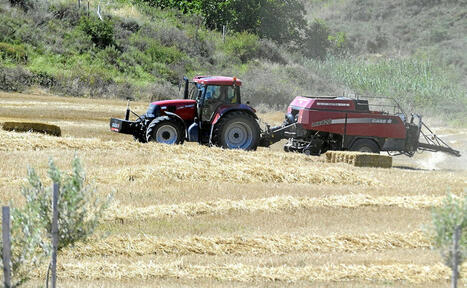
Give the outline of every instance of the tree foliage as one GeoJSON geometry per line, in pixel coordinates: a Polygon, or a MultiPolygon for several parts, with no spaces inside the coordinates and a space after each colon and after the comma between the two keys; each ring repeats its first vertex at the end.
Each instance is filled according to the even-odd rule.
{"type": "MultiPolygon", "coordinates": [[[[28,184],[22,187],[21,191],[26,201],[24,207],[12,210],[11,242],[12,250],[11,264],[14,283],[14,287],[18,286],[28,280],[28,275],[34,267],[38,266],[51,253],[52,221],[52,188],[44,186],[41,180],[33,168],[28,168],[28,184]]],[[[79,159],[76,155],[72,162],[72,170],[70,174],[64,174],[58,169],[52,160],[49,161],[48,177],[54,182],[59,184],[60,190],[58,201],[59,218],[58,219],[59,237],[58,250],[71,246],[78,241],[86,240],[94,231],[110,201],[110,197],[104,200],[97,197],[95,187],[85,184],[86,178],[79,159]]],[[[0,242],[1,248],[4,244],[0,242]]]]}
{"type": "Polygon", "coordinates": [[[11,6],[15,6],[19,7],[26,12],[34,8],[35,4],[33,0],[9,0],[11,6]]]}
{"type": "MultiPolygon", "coordinates": [[[[110,199],[102,200],[97,197],[95,187],[85,184],[85,175],[79,159],[76,155],[72,162],[72,170],[70,175],[62,173],[56,166],[53,160],[49,160],[49,166],[48,177],[55,183],[59,183],[60,191],[58,201],[59,219],[58,217],[59,237],[58,249],[60,250],[75,243],[75,242],[84,240],[93,233],[104,211],[107,207],[110,199]]],[[[40,220],[44,223],[47,234],[51,239],[52,231],[52,193],[51,188],[45,188],[34,169],[29,169],[28,173],[29,187],[23,187],[23,194],[27,201],[26,207],[30,206],[38,207],[40,220]]]]}
{"type": "Polygon", "coordinates": [[[80,26],[81,30],[87,34],[95,45],[100,48],[104,48],[113,44],[114,42],[114,29],[112,21],[107,19],[103,21],[95,17],[82,17],[80,21],[80,26]]]}
{"type": "Polygon", "coordinates": [[[302,45],[302,50],[304,55],[311,58],[324,60],[326,56],[331,45],[330,35],[330,30],[323,20],[316,19],[306,31],[305,38],[302,45]]]}
{"type": "Polygon", "coordinates": [[[204,17],[206,26],[211,29],[221,30],[224,24],[228,29],[238,32],[247,32],[255,34],[263,38],[268,38],[276,41],[280,43],[287,43],[298,39],[302,30],[306,27],[306,22],[304,18],[305,8],[302,0],[226,0],[222,1],[212,0],[184,0],[180,1],[170,0],[162,0],[158,1],[150,0],[142,0],[150,5],[165,8],[173,8],[181,10],[184,13],[196,13],[200,14],[204,17]]]}
{"type": "Polygon", "coordinates": [[[449,193],[444,200],[442,205],[438,208],[435,208],[432,213],[432,227],[434,247],[439,250],[447,266],[452,267],[453,251],[453,237],[456,227],[460,227],[461,231],[461,236],[459,242],[460,251],[458,251],[459,261],[460,265],[464,261],[467,255],[467,192],[465,192],[463,198],[454,196],[449,193]]]}
{"type": "MultiPolygon", "coordinates": [[[[17,287],[29,280],[29,275],[31,268],[36,267],[43,261],[50,251],[50,245],[44,241],[45,237],[45,233],[44,226],[39,217],[39,207],[32,205],[28,205],[22,209],[12,209],[11,218],[11,225],[10,229],[11,233],[11,260],[10,264],[12,275],[12,287],[17,287]]],[[[0,252],[0,258],[2,261],[1,266],[3,262],[3,254],[0,252]]],[[[0,239],[0,248],[2,249],[3,246],[2,239],[0,239]]]]}

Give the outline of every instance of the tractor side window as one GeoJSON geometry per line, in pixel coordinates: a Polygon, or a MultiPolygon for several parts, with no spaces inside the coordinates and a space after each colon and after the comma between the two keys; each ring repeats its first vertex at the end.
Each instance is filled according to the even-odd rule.
{"type": "Polygon", "coordinates": [[[189,99],[196,100],[196,99],[198,96],[198,88],[196,86],[192,86],[190,91],[189,94],[189,99]]]}
{"type": "Polygon", "coordinates": [[[228,97],[228,103],[233,104],[240,104],[240,90],[239,86],[234,86],[236,87],[230,87],[228,97]]]}

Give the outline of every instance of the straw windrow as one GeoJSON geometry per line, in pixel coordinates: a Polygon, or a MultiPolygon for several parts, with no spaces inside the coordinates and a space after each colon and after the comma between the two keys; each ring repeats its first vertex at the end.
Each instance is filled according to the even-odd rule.
{"type": "Polygon", "coordinates": [[[128,235],[124,236],[114,236],[97,241],[93,240],[86,243],[79,243],[72,249],[64,251],[64,256],[69,256],[78,259],[89,256],[122,256],[136,257],[144,255],[166,255],[170,254],[179,255],[199,254],[206,255],[246,255],[283,254],[297,252],[303,253],[312,252],[326,253],[333,252],[340,252],[379,251],[390,249],[401,248],[411,249],[416,248],[430,248],[430,242],[421,231],[409,233],[400,233],[392,232],[377,234],[338,234],[327,236],[310,235],[306,236],[286,234],[282,235],[241,236],[221,237],[212,236],[210,237],[194,236],[172,239],[143,235],[133,237],[128,235]]]}
{"type": "Polygon", "coordinates": [[[351,194],[349,195],[340,195],[321,198],[282,196],[244,200],[224,200],[204,202],[158,205],[143,207],[133,207],[118,205],[110,209],[106,216],[106,220],[123,219],[138,219],[183,216],[212,215],[219,215],[236,211],[253,213],[256,212],[272,212],[296,209],[307,209],[319,207],[344,208],[355,208],[369,206],[391,206],[412,209],[418,209],[434,207],[441,204],[443,197],[437,196],[420,195],[410,196],[383,196],[375,197],[363,194],[351,194]]]}
{"type": "MultiPolygon", "coordinates": [[[[386,265],[358,265],[332,264],[321,266],[302,266],[298,267],[285,265],[271,267],[240,264],[218,265],[197,265],[187,264],[182,261],[177,261],[163,264],[139,261],[127,264],[118,263],[80,261],[76,263],[59,263],[58,272],[61,279],[84,279],[91,280],[112,279],[116,280],[169,278],[188,279],[200,279],[204,278],[228,281],[254,282],[259,281],[282,281],[293,282],[302,280],[309,281],[350,281],[354,280],[375,281],[406,281],[412,283],[424,283],[449,279],[451,271],[448,267],[440,263],[429,265],[422,265],[395,263],[386,265]]],[[[460,275],[467,273],[467,265],[463,264],[460,275]]],[[[45,272],[41,271],[36,277],[44,277],[45,272]]]]}

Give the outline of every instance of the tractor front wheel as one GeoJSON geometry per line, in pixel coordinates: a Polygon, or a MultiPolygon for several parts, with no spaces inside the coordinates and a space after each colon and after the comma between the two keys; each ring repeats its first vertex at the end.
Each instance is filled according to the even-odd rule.
{"type": "Polygon", "coordinates": [[[260,128],[255,118],[251,115],[244,112],[236,111],[228,114],[221,118],[221,120],[216,125],[214,133],[214,143],[224,148],[233,149],[252,150],[256,150],[259,142],[260,134],[260,128]]]}
{"type": "Polygon", "coordinates": [[[148,142],[152,141],[160,143],[169,144],[180,144],[183,142],[184,138],[182,134],[182,130],[180,126],[176,120],[167,116],[160,116],[153,120],[149,125],[146,132],[146,138],[148,142]]]}

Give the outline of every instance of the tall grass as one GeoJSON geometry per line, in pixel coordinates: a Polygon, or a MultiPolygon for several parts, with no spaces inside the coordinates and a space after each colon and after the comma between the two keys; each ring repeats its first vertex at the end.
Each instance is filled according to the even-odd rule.
{"type": "Polygon", "coordinates": [[[422,110],[426,113],[443,113],[449,120],[465,118],[466,114],[465,108],[467,104],[467,94],[458,83],[456,77],[444,66],[428,59],[413,58],[397,59],[380,59],[344,58],[331,58],[322,62],[310,60],[306,65],[323,73],[335,81],[344,84],[359,94],[367,94],[391,97],[397,100],[410,111],[422,110]]]}

